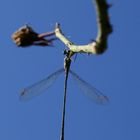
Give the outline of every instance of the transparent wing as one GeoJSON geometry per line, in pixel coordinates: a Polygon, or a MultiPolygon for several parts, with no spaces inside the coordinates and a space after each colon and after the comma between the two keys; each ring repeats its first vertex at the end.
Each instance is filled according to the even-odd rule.
{"type": "Polygon", "coordinates": [[[79,87],[89,98],[93,100],[97,103],[101,104],[105,104],[109,102],[109,101],[108,97],[104,95],[98,90],[94,87],[79,77],[74,71],[70,70],[70,72],[74,79],[77,83],[79,87]]]}
{"type": "Polygon", "coordinates": [[[64,71],[63,67],[62,69],[60,69],[57,71],[53,73],[47,77],[40,81],[24,89],[23,90],[21,93],[20,99],[24,101],[25,101],[32,98],[33,97],[40,94],[41,93],[50,87],[55,81],[58,77],[58,76],[64,72],[64,71]]]}

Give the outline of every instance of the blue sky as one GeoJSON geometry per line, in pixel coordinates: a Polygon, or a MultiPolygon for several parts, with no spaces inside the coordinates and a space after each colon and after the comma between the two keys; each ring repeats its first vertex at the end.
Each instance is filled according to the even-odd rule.
{"type": "MultiPolygon", "coordinates": [[[[40,0],[36,1],[32,0],[26,0],[22,1],[16,0],[1,0],[0,9],[0,18],[1,16],[0,29],[1,34],[0,37],[0,81],[1,85],[0,100],[0,139],[5,140],[58,140],[60,135],[61,115],[63,92],[63,81],[65,77],[61,76],[54,85],[43,94],[26,103],[19,101],[20,90],[25,87],[43,78],[63,66],[63,55],[62,53],[65,47],[60,41],[56,42],[54,48],[47,48],[33,47],[25,49],[17,48],[11,39],[11,34],[18,28],[27,23],[28,23],[39,33],[52,30],[56,22],[60,22],[63,32],[74,42],[78,44],[86,44],[92,39],[96,37],[97,29],[95,11],[91,0],[76,0],[67,1],[63,0],[59,1],[53,0],[40,0]]],[[[120,0],[109,1],[114,4],[110,11],[110,15],[114,30],[113,34],[109,37],[109,46],[107,52],[100,56],[79,54],[75,62],[73,62],[72,67],[79,75],[100,90],[109,97],[110,103],[105,106],[98,105],[92,102],[85,97],[70,78],[69,81],[67,106],[65,140],[72,140],[125,140],[140,139],[139,129],[140,131],[140,100],[139,73],[140,69],[139,60],[140,59],[139,54],[140,50],[139,43],[139,27],[140,23],[139,14],[139,7],[140,3],[138,0],[134,1],[120,0]]]]}

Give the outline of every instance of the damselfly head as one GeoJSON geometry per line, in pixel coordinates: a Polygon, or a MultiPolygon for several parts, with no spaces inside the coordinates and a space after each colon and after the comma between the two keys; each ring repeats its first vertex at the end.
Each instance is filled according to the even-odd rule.
{"type": "Polygon", "coordinates": [[[65,49],[64,51],[63,51],[64,56],[65,55],[69,52],[65,49]]]}

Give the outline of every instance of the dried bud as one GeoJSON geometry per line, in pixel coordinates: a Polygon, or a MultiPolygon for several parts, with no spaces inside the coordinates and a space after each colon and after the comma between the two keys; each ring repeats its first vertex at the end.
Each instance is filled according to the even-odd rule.
{"type": "Polygon", "coordinates": [[[22,47],[28,47],[32,45],[46,46],[51,45],[53,40],[55,40],[55,38],[48,40],[44,39],[44,37],[53,35],[55,34],[51,32],[50,34],[48,33],[41,35],[43,34],[39,34],[34,31],[30,26],[26,25],[20,28],[14,33],[13,32],[12,38],[14,42],[15,42],[17,46],[22,47]]]}
{"type": "Polygon", "coordinates": [[[12,36],[13,41],[15,42],[17,46],[29,46],[33,44],[33,42],[38,40],[38,34],[35,32],[34,32],[32,28],[27,25],[25,26],[24,26],[17,30],[12,36]]]}

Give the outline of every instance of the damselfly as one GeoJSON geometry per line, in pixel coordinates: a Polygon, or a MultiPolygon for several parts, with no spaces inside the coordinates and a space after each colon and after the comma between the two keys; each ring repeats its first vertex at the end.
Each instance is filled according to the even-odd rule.
{"type": "Polygon", "coordinates": [[[35,96],[36,95],[38,95],[50,87],[55,81],[58,77],[60,75],[65,72],[65,76],[64,91],[63,108],[62,118],[61,131],[60,140],[64,140],[64,135],[65,117],[66,104],[67,86],[68,77],[69,73],[70,73],[78,84],[79,86],[85,94],[97,103],[101,104],[105,104],[109,101],[107,97],[108,96],[103,95],[101,92],[91,85],[78,76],[74,71],[70,70],[71,61],[71,57],[75,54],[73,52],[69,50],[68,52],[67,50],[65,54],[66,56],[64,60],[64,68],[58,70],[42,80],[26,88],[22,91],[21,96],[20,95],[21,100],[27,100],[35,96]]]}

